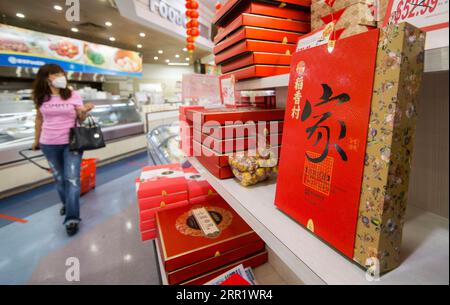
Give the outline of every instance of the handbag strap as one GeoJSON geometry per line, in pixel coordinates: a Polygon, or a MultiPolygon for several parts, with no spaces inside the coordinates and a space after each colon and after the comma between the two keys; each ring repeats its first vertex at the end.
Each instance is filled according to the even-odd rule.
{"type": "MultiPolygon", "coordinates": [[[[93,115],[87,114],[85,121],[87,120],[88,122],[88,128],[93,128],[97,127],[97,124],[92,116],[93,115]]],[[[75,127],[80,126],[81,126],[83,122],[80,121],[78,117],[79,116],[76,116],[75,121],[75,127]]]]}

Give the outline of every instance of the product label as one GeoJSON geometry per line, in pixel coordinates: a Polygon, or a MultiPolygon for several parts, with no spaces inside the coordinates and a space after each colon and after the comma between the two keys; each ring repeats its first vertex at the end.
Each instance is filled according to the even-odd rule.
{"type": "MultiPolygon", "coordinates": [[[[331,157],[326,157],[323,161],[319,163],[315,163],[310,161],[306,157],[304,167],[303,184],[308,187],[314,190],[327,196],[329,196],[331,188],[332,179],[333,165],[334,159],[331,157]]],[[[311,156],[315,158],[319,157],[319,154],[311,152],[306,152],[311,156]]]]}
{"type": "Polygon", "coordinates": [[[331,22],[320,29],[314,31],[307,35],[302,36],[302,37],[298,42],[296,50],[296,52],[307,49],[326,44],[329,42],[331,37],[334,30],[335,23],[331,22]]]}
{"type": "Polygon", "coordinates": [[[222,96],[223,104],[228,105],[235,105],[237,101],[236,100],[235,79],[233,75],[231,77],[223,78],[221,78],[221,94],[222,96]]]}
{"type": "Polygon", "coordinates": [[[206,209],[207,208],[198,208],[192,210],[192,214],[197,222],[197,223],[202,231],[204,236],[213,238],[218,236],[220,234],[220,230],[214,221],[209,213],[206,209]]]}

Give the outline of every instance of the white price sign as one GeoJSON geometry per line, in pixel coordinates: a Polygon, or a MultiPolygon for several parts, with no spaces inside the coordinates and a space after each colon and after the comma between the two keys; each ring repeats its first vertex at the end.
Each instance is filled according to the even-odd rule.
{"type": "Polygon", "coordinates": [[[445,28],[448,28],[449,22],[449,0],[389,0],[387,11],[384,22],[384,26],[394,23],[395,24],[406,22],[413,24],[415,26],[420,28],[425,31],[432,31],[445,28]]]}

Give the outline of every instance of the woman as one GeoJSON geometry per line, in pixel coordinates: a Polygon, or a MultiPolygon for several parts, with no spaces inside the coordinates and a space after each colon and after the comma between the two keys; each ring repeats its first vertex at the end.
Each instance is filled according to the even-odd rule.
{"type": "Polygon", "coordinates": [[[78,94],[67,87],[67,81],[64,70],[60,66],[53,64],[48,64],[41,67],[33,84],[33,99],[35,103],[37,113],[36,117],[35,140],[32,146],[33,150],[41,149],[48,162],[55,180],[58,193],[63,204],[60,214],[65,216],[64,224],[68,235],[72,236],[78,232],[78,227],[80,220],[80,169],[82,157],[82,152],[69,150],[69,137],[70,129],[75,126],[77,120],[82,121],[86,120],[87,113],[93,109],[94,105],[90,103],[83,105],[82,99],[78,94]]]}

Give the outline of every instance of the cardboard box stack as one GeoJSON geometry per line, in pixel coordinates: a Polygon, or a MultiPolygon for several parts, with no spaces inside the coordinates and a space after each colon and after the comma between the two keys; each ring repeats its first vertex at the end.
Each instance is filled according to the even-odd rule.
{"type": "Polygon", "coordinates": [[[193,156],[193,129],[191,121],[187,120],[186,115],[186,111],[190,109],[203,109],[203,106],[179,106],[179,113],[180,135],[180,147],[184,154],[188,157],[193,156]]]}
{"type": "Polygon", "coordinates": [[[203,284],[230,269],[241,264],[245,267],[256,267],[268,261],[268,255],[264,243],[261,239],[230,206],[223,201],[210,201],[207,203],[162,211],[157,214],[156,219],[158,231],[158,241],[161,257],[169,284],[179,284],[196,285],[203,284]]]}
{"type": "Polygon", "coordinates": [[[277,147],[281,144],[284,115],[284,109],[235,108],[219,108],[215,109],[187,110],[187,119],[193,122],[194,134],[193,144],[194,155],[203,166],[209,170],[212,174],[221,179],[225,179],[234,177],[228,162],[228,155],[255,149],[259,146],[267,144],[277,147]],[[255,122],[252,124],[247,124],[250,122],[255,122]]]}
{"type": "Polygon", "coordinates": [[[341,0],[337,1],[323,0],[312,0],[311,11],[311,26],[312,30],[316,30],[331,22],[335,22],[336,39],[343,38],[368,31],[377,28],[378,10],[378,0],[341,0]]]}
{"type": "Polygon", "coordinates": [[[270,1],[252,0],[228,0],[217,13],[213,21],[218,27],[218,33],[214,39],[215,46],[214,51],[216,64],[221,65],[224,75],[234,75],[235,79],[239,80],[257,77],[263,77],[288,73],[292,54],[295,50],[298,39],[304,34],[310,32],[310,7],[311,0],[270,1]]]}
{"type": "Polygon", "coordinates": [[[136,188],[139,212],[139,219],[141,235],[143,241],[156,238],[156,226],[155,217],[157,212],[163,209],[169,209],[180,206],[184,206],[189,204],[188,197],[188,190],[184,172],[179,163],[165,165],[144,167],[139,178],[136,179],[136,188]]]}
{"type": "Polygon", "coordinates": [[[144,241],[156,238],[156,214],[161,211],[196,204],[202,204],[210,202],[219,202],[223,200],[204,178],[192,167],[184,168],[178,163],[144,167],[139,178],[136,179],[136,189],[138,202],[139,216],[139,222],[142,240],[144,241]]]}

